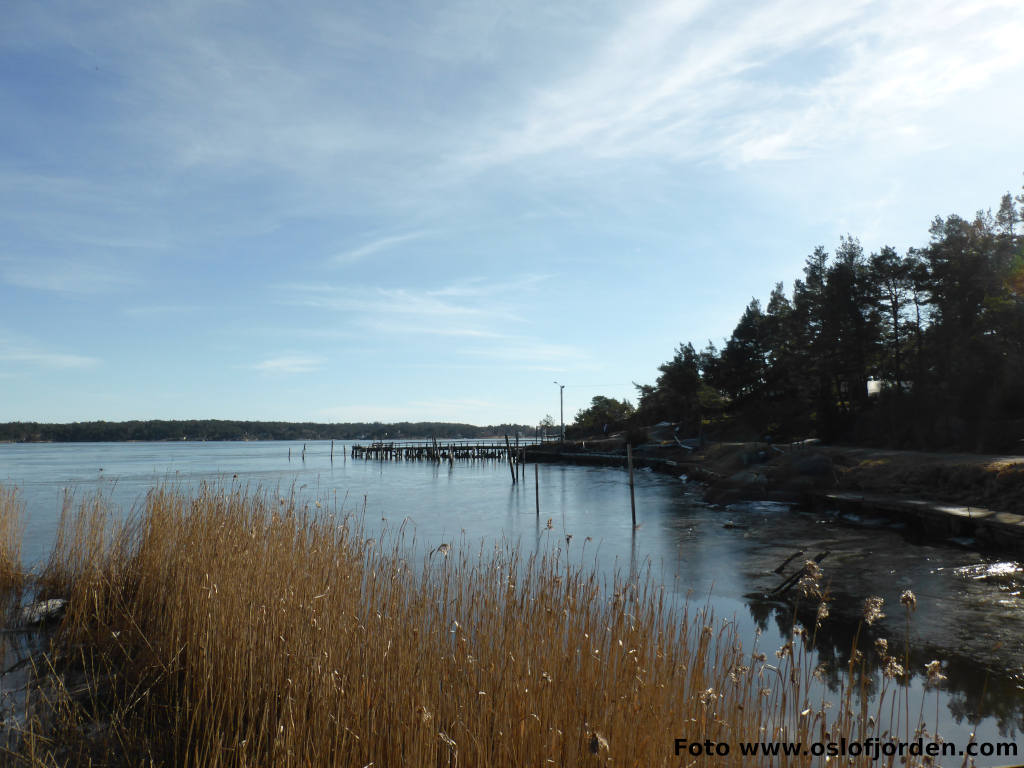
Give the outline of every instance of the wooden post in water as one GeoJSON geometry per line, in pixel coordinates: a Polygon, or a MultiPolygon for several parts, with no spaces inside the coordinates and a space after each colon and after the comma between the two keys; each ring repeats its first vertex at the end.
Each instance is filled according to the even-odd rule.
{"type": "Polygon", "coordinates": [[[330,461],[333,465],[334,445],[334,441],[332,438],[331,442],[330,453],[330,461]]]}
{"type": "Polygon", "coordinates": [[[629,481],[631,508],[633,527],[636,528],[635,496],[634,491],[634,477],[632,451],[631,444],[627,442],[627,457],[629,476],[629,481]]]}
{"type": "Polygon", "coordinates": [[[289,445],[288,452],[288,460],[290,463],[291,459],[291,448],[289,445]]]}
{"type": "Polygon", "coordinates": [[[507,451],[508,462],[513,484],[517,482],[516,474],[512,457],[512,448],[507,434],[505,434],[505,439],[507,451]]]}
{"type": "Polygon", "coordinates": [[[537,463],[535,461],[535,488],[536,510],[537,518],[539,519],[540,506],[539,503],[539,472],[537,463]]]}

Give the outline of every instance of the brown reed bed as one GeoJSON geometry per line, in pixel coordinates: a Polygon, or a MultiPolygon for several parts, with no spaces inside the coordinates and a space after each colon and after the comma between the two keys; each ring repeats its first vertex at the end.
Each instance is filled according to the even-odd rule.
{"type": "MultiPolygon", "coordinates": [[[[67,610],[41,670],[47,706],[36,709],[6,757],[14,765],[311,766],[634,766],[751,764],[736,748],[739,741],[900,738],[920,726],[894,692],[868,711],[864,670],[851,661],[847,686],[828,704],[805,630],[769,654],[742,644],[733,624],[704,609],[674,606],[664,589],[645,577],[603,583],[597,573],[569,565],[561,548],[523,558],[514,547],[448,543],[423,556],[402,530],[369,540],[352,517],[260,492],[206,488],[192,496],[169,488],[153,490],[128,522],[115,522],[98,498],[65,511],[54,552],[37,577],[40,594],[67,597],[67,610]],[[729,757],[675,755],[676,738],[730,743],[729,757]]],[[[757,758],[760,765],[827,764],[820,758],[757,758]]],[[[802,585],[810,597],[823,600],[814,582],[802,585]]]]}
{"type": "Polygon", "coordinates": [[[21,553],[22,523],[21,505],[15,490],[0,486],[0,595],[12,595],[22,583],[21,553]]]}

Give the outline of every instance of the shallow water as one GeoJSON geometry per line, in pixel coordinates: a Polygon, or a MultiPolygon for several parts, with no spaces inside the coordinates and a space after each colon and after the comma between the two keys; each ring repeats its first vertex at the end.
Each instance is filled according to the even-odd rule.
{"type": "MultiPolygon", "coordinates": [[[[931,658],[942,659],[948,680],[939,698],[940,731],[948,739],[964,741],[976,722],[978,741],[1015,740],[1024,726],[1024,571],[1020,563],[950,546],[913,544],[887,520],[852,520],[796,512],[780,504],[753,502],[720,509],[703,504],[697,492],[680,479],[641,471],[636,475],[637,530],[632,530],[627,473],[617,469],[539,464],[540,516],[536,514],[534,465],[527,466],[525,480],[513,486],[507,465],[493,461],[442,463],[353,460],[338,441],[332,463],[329,442],[306,443],[288,442],[182,443],[0,445],[0,483],[17,487],[28,509],[22,559],[29,565],[41,561],[50,551],[66,488],[79,498],[99,491],[127,515],[153,485],[167,483],[193,489],[204,480],[321,501],[363,518],[371,535],[404,525],[405,538],[424,548],[444,543],[478,550],[482,541],[513,542],[525,551],[560,548],[578,562],[593,564],[607,575],[648,571],[679,599],[712,606],[718,619],[734,617],[747,644],[759,629],[761,649],[776,648],[789,633],[792,607],[760,598],[783,579],[773,570],[796,551],[804,551],[786,570],[827,549],[822,565],[833,596],[831,615],[818,639],[819,656],[834,669],[843,669],[865,596],[883,596],[887,617],[862,635],[862,649],[881,635],[901,649],[909,636],[899,593],[910,588],[917,595],[917,608],[908,627],[914,671],[919,673],[931,658]]],[[[913,701],[923,697],[924,680],[918,673],[909,689],[913,701]]],[[[929,693],[924,711],[934,720],[935,692],[929,693]]],[[[978,765],[1013,763],[979,759],[978,765]]]]}

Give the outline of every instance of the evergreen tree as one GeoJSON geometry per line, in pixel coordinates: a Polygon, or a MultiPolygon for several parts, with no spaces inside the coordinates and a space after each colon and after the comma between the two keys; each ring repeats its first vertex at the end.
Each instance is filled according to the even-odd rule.
{"type": "Polygon", "coordinates": [[[662,421],[681,422],[686,432],[699,431],[700,417],[699,391],[701,386],[701,375],[698,356],[691,342],[678,347],[672,359],[659,366],[660,374],[655,385],[635,385],[639,393],[639,412],[647,423],[662,421]]]}
{"type": "Polygon", "coordinates": [[[885,351],[882,363],[876,374],[885,382],[891,382],[897,396],[903,391],[905,349],[909,333],[907,316],[909,297],[912,289],[911,262],[901,259],[892,247],[886,246],[871,256],[869,266],[871,278],[877,290],[877,299],[881,317],[880,335],[885,351]]]}
{"type": "Polygon", "coordinates": [[[626,399],[620,400],[599,395],[592,398],[590,406],[577,412],[573,426],[574,430],[580,434],[593,433],[602,433],[615,427],[619,427],[636,413],[634,406],[626,399]]]}
{"type": "Polygon", "coordinates": [[[1006,446],[1024,436],[1024,281],[1024,235],[1018,235],[1024,195],[1003,195],[996,215],[982,210],[970,221],[955,215],[933,220],[927,247],[909,250],[902,258],[888,245],[867,259],[857,238],[842,237],[834,258],[820,245],[806,259],[802,277],[794,282],[791,299],[777,283],[763,311],[758,300],[751,300],[721,350],[711,343],[698,355],[690,344],[681,345],[654,385],[638,385],[641,419],[700,420],[710,411],[724,412],[749,434],[766,431],[796,434],[812,429],[825,439],[862,439],[887,444],[945,447],[1006,446]],[[873,376],[889,383],[876,402],[868,399],[866,381],[873,376]]]}

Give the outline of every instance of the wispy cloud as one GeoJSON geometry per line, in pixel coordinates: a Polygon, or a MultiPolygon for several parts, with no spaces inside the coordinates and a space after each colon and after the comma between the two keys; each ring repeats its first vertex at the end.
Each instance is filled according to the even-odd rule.
{"type": "Polygon", "coordinates": [[[480,144],[457,157],[467,170],[488,168],[557,153],[564,164],[576,156],[590,158],[658,157],[712,160],[728,164],[776,159],[825,150],[845,141],[875,141],[897,135],[920,141],[914,131],[927,132],[929,110],[1024,66],[1024,5],[997,0],[877,3],[868,0],[814,5],[792,0],[734,6],[732,14],[719,4],[669,0],[631,9],[574,75],[542,86],[521,109],[481,136],[480,144]]]}
{"type": "Polygon", "coordinates": [[[509,296],[533,290],[540,284],[549,279],[550,275],[538,274],[525,274],[509,280],[496,281],[481,277],[468,277],[441,288],[428,291],[429,295],[439,297],[458,297],[469,298],[488,297],[500,295],[509,296]]]}
{"type": "MultiPolygon", "coordinates": [[[[346,321],[373,334],[407,338],[428,337],[458,340],[447,348],[446,355],[525,369],[560,371],[566,366],[587,367],[589,356],[581,349],[570,345],[551,343],[531,336],[529,318],[535,306],[537,288],[549,278],[545,274],[525,274],[497,280],[471,276],[436,288],[367,288],[341,287],[325,284],[288,286],[286,303],[347,314],[346,321]]],[[[458,365],[457,361],[449,359],[448,365],[458,365]]]]}
{"type": "Polygon", "coordinates": [[[443,300],[427,291],[403,288],[390,289],[375,288],[338,287],[325,285],[313,286],[292,286],[295,295],[290,303],[315,308],[364,314],[370,316],[396,314],[417,316],[425,319],[436,318],[466,317],[481,314],[480,308],[443,300]]]}
{"type": "Polygon", "coordinates": [[[100,362],[98,358],[76,354],[52,351],[29,339],[17,338],[0,333],[0,360],[9,363],[19,363],[32,367],[40,367],[58,369],[80,369],[95,366],[100,362]]]}
{"type": "Polygon", "coordinates": [[[513,363],[530,363],[541,366],[543,370],[552,370],[551,364],[561,364],[578,368],[587,361],[587,354],[581,349],[571,345],[557,344],[521,337],[509,337],[497,343],[476,346],[459,350],[461,354],[472,357],[484,358],[513,363]]]}
{"type": "Polygon", "coordinates": [[[262,361],[253,365],[253,369],[263,373],[272,374],[293,374],[314,372],[322,368],[325,362],[325,358],[301,355],[287,355],[262,361]]]}
{"type": "Polygon", "coordinates": [[[95,294],[126,288],[137,284],[138,280],[113,261],[90,262],[84,259],[46,257],[20,258],[0,255],[0,281],[17,287],[62,293],[95,294]]]}
{"type": "Polygon", "coordinates": [[[23,351],[14,350],[5,352],[0,350],[0,359],[16,362],[23,362],[53,368],[82,368],[94,366],[100,362],[98,358],[73,354],[46,352],[23,351]]]}
{"type": "Polygon", "coordinates": [[[499,332],[470,327],[441,326],[419,322],[411,322],[403,323],[385,318],[368,318],[363,321],[363,325],[377,332],[394,335],[414,335],[435,336],[470,339],[480,339],[497,340],[507,338],[506,334],[499,332]]]}
{"type": "Polygon", "coordinates": [[[427,230],[409,232],[409,233],[379,237],[353,249],[337,254],[331,258],[331,262],[338,264],[348,264],[360,261],[369,256],[397,248],[402,245],[425,238],[432,233],[427,230]]]}
{"type": "Polygon", "coordinates": [[[128,307],[123,310],[126,315],[142,317],[149,316],[160,316],[189,314],[198,311],[200,307],[193,305],[171,304],[156,304],[152,305],[145,305],[132,307],[128,307]]]}
{"type": "Polygon", "coordinates": [[[405,330],[411,323],[395,321],[396,316],[420,321],[421,332],[446,333],[450,335],[485,336],[505,335],[487,324],[494,322],[521,322],[538,286],[549,278],[545,274],[527,274],[503,280],[496,280],[479,277],[467,277],[436,288],[341,286],[326,283],[285,285],[286,303],[313,308],[351,313],[358,322],[383,329],[390,327],[405,330]],[[446,321],[452,323],[465,323],[473,320],[474,325],[437,325],[446,321]]]}
{"type": "MultiPolygon", "coordinates": [[[[173,242],[163,217],[166,187],[148,184],[137,173],[123,179],[109,179],[107,173],[94,173],[78,168],[72,158],[62,173],[0,169],[0,217],[11,243],[27,237],[34,245],[31,257],[18,255],[13,245],[8,247],[7,260],[40,262],[44,268],[49,258],[59,270],[62,261],[83,270],[93,263],[100,270],[115,266],[110,272],[130,273],[134,260],[158,258],[173,242]],[[45,249],[39,249],[38,242],[46,243],[45,249]]],[[[83,136],[92,135],[87,119],[82,127],[83,136]]],[[[74,154],[73,145],[64,150],[74,154]]]]}
{"type": "MultiPolygon", "coordinates": [[[[523,316],[515,308],[518,298],[510,284],[489,284],[482,280],[469,283],[459,282],[438,289],[401,287],[397,288],[342,286],[327,284],[298,284],[285,287],[288,296],[286,303],[313,308],[352,313],[357,321],[364,323],[392,322],[395,316],[415,318],[425,323],[435,323],[439,321],[479,321],[485,324],[473,326],[479,331],[489,331],[486,323],[496,321],[521,321],[523,316]]],[[[521,287],[529,285],[533,281],[526,281],[521,287]]]]}
{"type": "Polygon", "coordinates": [[[346,323],[379,337],[412,339],[433,337],[454,342],[444,347],[448,366],[460,365],[454,356],[524,369],[564,370],[563,365],[586,365],[588,357],[582,350],[568,345],[554,344],[531,337],[529,319],[536,310],[537,288],[549,278],[540,274],[525,274],[497,280],[475,277],[467,277],[436,288],[361,288],[326,285],[292,285],[286,289],[286,303],[345,314],[346,323]]]}
{"type": "MultiPolygon", "coordinates": [[[[811,5],[802,0],[712,3],[708,0],[667,0],[621,4],[545,3],[511,15],[502,3],[412,4],[405,19],[369,12],[351,13],[315,0],[280,28],[262,28],[240,6],[191,3],[157,7],[115,2],[106,13],[46,13],[27,7],[16,14],[17,45],[79,50],[117,76],[116,116],[89,134],[92,143],[125,141],[125,157],[146,157],[143,183],[124,182],[139,175],[125,172],[116,191],[118,211],[141,195],[151,209],[159,209],[165,198],[144,192],[175,178],[174,198],[195,190],[179,180],[199,180],[203,188],[247,186],[248,206],[243,217],[226,207],[215,219],[253,228],[255,220],[334,215],[340,210],[448,210],[452,193],[476,201],[478,172],[502,166],[530,176],[588,168],[594,160],[694,160],[733,165],[834,150],[841,142],[899,140],[930,147],[945,140],[940,122],[929,120],[929,111],[1000,77],[1020,74],[1024,63],[1024,6],[1014,0],[909,0],[897,4],[865,0],[811,5]],[[524,43],[555,42],[556,55],[524,55],[524,43]],[[387,58],[387,88],[380,85],[366,64],[387,58]],[[454,72],[453,63],[473,62],[473,76],[454,72]]],[[[385,229],[345,248],[329,259],[343,265],[410,245],[433,233],[385,229]]],[[[95,241],[140,241],[134,232],[92,232],[95,241]]],[[[76,206],[100,206],[112,197],[104,193],[76,206]]],[[[64,195],[82,196],[75,185],[65,185],[64,195]]]]}

